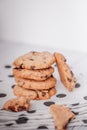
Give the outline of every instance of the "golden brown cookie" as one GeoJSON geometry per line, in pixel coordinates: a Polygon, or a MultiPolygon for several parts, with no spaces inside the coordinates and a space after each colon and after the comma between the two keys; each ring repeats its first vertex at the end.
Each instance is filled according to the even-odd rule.
{"type": "Polygon", "coordinates": [[[29,100],[27,98],[21,97],[16,97],[18,98],[11,99],[6,102],[3,106],[3,109],[6,110],[17,112],[25,110],[28,110],[30,106],[29,100]]]}
{"type": "Polygon", "coordinates": [[[74,88],[76,84],[76,79],[68,64],[66,63],[66,59],[65,58],[62,54],[58,53],[56,53],[54,54],[56,61],[57,65],[59,74],[60,76],[60,78],[65,87],[70,91],[72,91],[74,88]]]}
{"type": "Polygon", "coordinates": [[[54,71],[54,68],[52,67],[50,67],[46,69],[33,70],[25,69],[19,69],[15,68],[13,69],[13,73],[15,76],[16,77],[29,79],[33,79],[38,81],[42,81],[47,79],[47,78],[51,76],[54,71]]]}
{"type": "Polygon", "coordinates": [[[40,100],[44,100],[48,99],[52,96],[56,94],[56,90],[55,87],[47,90],[30,90],[22,88],[16,85],[13,89],[14,96],[15,95],[19,97],[21,96],[26,97],[30,100],[36,100],[34,99],[38,100],[36,99],[40,100]],[[31,93],[31,97],[30,95],[31,93]]]}
{"type": "Polygon", "coordinates": [[[26,79],[18,78],[15,77],[15,81],[17,82],[18,86],[21,86],[23,88],[35,90],[42,90],[51,88],[55,86],[56,84],[56,79],[54,77],[50,77],[47,79],[43,81],[38,81],[26,79]]]}
{"type": "Polygon", "coordinates": [[[37,98],[37,93],[36,92],[32,90],[28,90],[24,89],[23,88],[18,86],[17,84],[13,89],[14,96],[15,95],[19,97],[21,96],[26,97],[30,100],[32,100],[36,98],[37,98]]]}
{"type": "Polygon", "coordinates": [[[55,128],[58,130],[66,130],[66,128],[68,124],[70,121],[71,120],[75,118],[74,112],[73,114],[70,110],[70,109],[62,105],[56,105],[54,104],[50,106],[50,111],[54,119],[55,124],[55,128]]]}
{"type": "Polygon", "coordinates": [[[14,66],[18,68],[33,69],[31,70],[40,69],[49,68],[55,61],[55,57],[49,52],[30,52],[26,54],[17,58],[13,63],[14,66]]]}

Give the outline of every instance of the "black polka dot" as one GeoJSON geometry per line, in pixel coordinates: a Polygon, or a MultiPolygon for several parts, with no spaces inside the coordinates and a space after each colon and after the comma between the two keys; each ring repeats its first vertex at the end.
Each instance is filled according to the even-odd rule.
{"type": "Polygon", "coordinates": [[[53,104],[55,104],[55,102],[51,101],[47,101],[49,102],[44,102],[44,105],[49,106],[53,104]]]}
{"type": "Polygon", "coordinates": [[[6,65],[3,67],[7,68],[11,68],[13,66],[9,65],[6,65]]]}
{"type": "Polygon", "coordinates": [[[10,87],[14,88],[15,86],[15,84],[10,87]]]}
{"type": "Polygon", "coordinates": [[[3,81],[1,80],[0,80],[1,83],[3,81]]]}
{"type": "Polygon", "coordinates": [[[28,119],[27,117],[22,117],[18,118],[17,120],[15,120],[17,124],[27,123],[28,119]]]}
{"type": "Polygon", "coordinates": [[[8,123],[10,124],[5,124],[5,126],[12,126],[14,124],[12,123],[8,123]]]}
{"type": "Polygon", "coordinates": [[[80,84],[78,83],[76,83],[75,88],[79,88],[80,86],[80,84]]]}
{"type": "Polygon", "coordinates": [[[87,120],[82,120],[83,122],[87,124],[87,120]]]}
{"type": "Polygon", "coordinates": [[[7,76],[9,77],[13,77],[15,76],[11,74],[9,75],[7,76]]]}
{"type": "Polygon", "coordinates": [[[56,97],[61,98],[67,97],[66,96],[66,94],[57,94],[56,97]]]}
{"type": "Polygon", "coordinates": [[[80,114],[78,113],[80,112],[77,112],[71,111],[76,115],[80,114]]]}
{"type": "Polygon", "coordinates": [[[87,100],[87,96],[85,96],[84,99],[87,100]]]}
{"type": "Polygon", "coordinates": [[[8,95],[4,93],[0,93],[0,98],[7,96],[8,95]]]}
{"type": "Polygon", "coordinates": [[[40,126],[36,129],[48,129],[48,127],[46,126],[40,126]]]}
{"type": "Polygon", "coordinates": [[[18,115],[21,116],[27,116],[24,114],[20,114],[22,115],[18,115]]]}
{"type": "Polygon", "coordinates": [[[31,110],[26,112],[30,113],[35,113],[37,111],[35,110],[31,110]]]}
{"type": "Polygon", "coordinates": [[[76,106],[80,104],[78,103],[74,103],[76,104],[71,104],[72,106],[76,106]]]}

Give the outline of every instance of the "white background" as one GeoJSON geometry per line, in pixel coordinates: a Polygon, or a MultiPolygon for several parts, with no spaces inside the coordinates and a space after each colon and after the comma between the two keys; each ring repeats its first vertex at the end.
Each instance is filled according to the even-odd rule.
{"type": "Polygon", "coordinates": [[[47,45],[53,47],[65,48],[75,50],[87,51],[86,45],[87,41],[87,0],[0,0],[0,40],[3,41],[8,41],[14,43],[20,43],[31,44],[42,45],[46,46],[47,45]]]}

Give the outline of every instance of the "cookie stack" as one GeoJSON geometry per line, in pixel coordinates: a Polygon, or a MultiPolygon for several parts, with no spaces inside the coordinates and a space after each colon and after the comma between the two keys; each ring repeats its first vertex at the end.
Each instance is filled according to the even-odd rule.
{"type": "Polygon", "coordinates": [[[56,91],[55,84],[56,86],[56,80],[53,76],[54,69],[51,65],[55,62],[55,58],[51,53],[47,52],[30,52],[26,54],[17,58],[14,62],[13,65],[16,67],[13,69],[13,73],[15,78],[16,84],[14,88],[13,89],[14,95],[21,97],[20,96],[28,97],[30,101],[31,100],[37,99],[40,100],[48,99],[52,96],[55,95],[56,91]]]}

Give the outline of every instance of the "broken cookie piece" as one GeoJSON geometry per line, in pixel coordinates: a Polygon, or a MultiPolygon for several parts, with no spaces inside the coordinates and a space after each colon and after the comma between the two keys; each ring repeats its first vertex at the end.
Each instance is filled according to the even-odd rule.
{"type": "Polygon", "coordinates": [[[25,109],[25,111],[29,109],[30,105],[29,100],[27,98],[23,97],[16,97],[18,98],[11,99],[6,102],[3,106],[3,110],[6,110],[15,112],[24,111],[25,109]]]}
{"type": "Polygon", "coordinates": [[[60,77],[61,80],[65,87],[70,91],[72,91],[75,87],[76,83],[76,79],[68,64],[66,63],[66,59],[65,58],[62,54],[58,53],[54,53],[54,54],[56,61],[57,66],[60,77]]]}
{"type": "Polygon", "coordinates": [[[68,124],[70,121],[71,120],[75,118],[75,114],[70,111],[70,109],[62,105],[56,105],[54,104],[50,106],[50,111],[54,119],[55,124],[55,128],[58,130],[66,130],[66,128],[68,124]]]}

